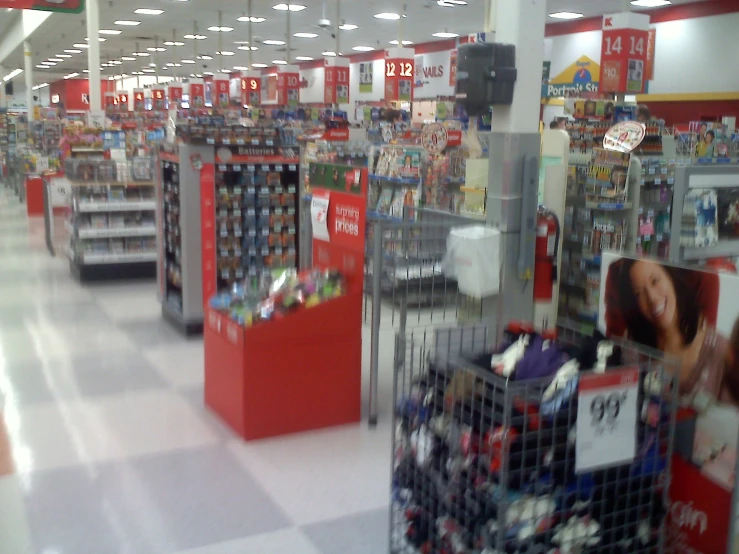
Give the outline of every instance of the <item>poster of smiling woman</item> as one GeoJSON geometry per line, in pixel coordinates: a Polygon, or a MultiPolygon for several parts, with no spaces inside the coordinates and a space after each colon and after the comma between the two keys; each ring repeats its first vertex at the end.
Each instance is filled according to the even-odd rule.
{"type": "Polygon", "coordinates": [[[722,274],[674,266],[650,259],[630,258],[608,253],[602,257],[599,320],[599,328],[609,336],[623,337],[681,360],[673,379],[677,379],[681,406],[697,418],[691,458],[674,464],[675,472],[670,496],[676,511],[672,516],[686,544],[703,541],[703,548],[694,552],[724,554],[729,522],[729,507],[735,484],[736,453],[739,436],[739,275],[722,274]],[[705,479],[705,486],[685,493],[691,498],[681,498],[680,483],[705,479]],[[720,539],[723,544],[704,550],[708,536],[720,539]],[[692,516],[686,518],[680,507],[691,503],[692,516]],[[696,513],[706,525],[692,526],[696,513]],[[687,472],[678,480],[677,471],[687,472]],[[725,509],[712,513],[721,504],[725,509]],[[723,533],[710,532],[724,529],[723,533]]]}

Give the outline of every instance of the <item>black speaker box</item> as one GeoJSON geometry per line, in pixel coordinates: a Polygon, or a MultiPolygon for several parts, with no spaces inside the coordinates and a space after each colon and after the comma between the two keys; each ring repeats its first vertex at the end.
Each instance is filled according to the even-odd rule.
{"type": "Polygon", "coordinates": [[[493,43],[462,44],[458,49],[457,66],[456,99],[458,103],[462,104],[470,116],[486,115],[491,105],[511,105],[513,98],[514,87],[517,76],[517,71],[515,67],[515,45],[493,43]]]}

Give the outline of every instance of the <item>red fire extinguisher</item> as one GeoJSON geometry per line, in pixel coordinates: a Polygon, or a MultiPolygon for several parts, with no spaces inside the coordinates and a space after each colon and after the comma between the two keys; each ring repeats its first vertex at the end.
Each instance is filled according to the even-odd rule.
{"type": "Polygon", "coordinates": [[[535,248],[534,293],[534,301],[550,301],[553,297],[553,286],[557,278],[557,270],[556,266],[558,254],[560,231],[559,221],[553,212],[540,205],[537,215],[537,232],[535,248]]]}

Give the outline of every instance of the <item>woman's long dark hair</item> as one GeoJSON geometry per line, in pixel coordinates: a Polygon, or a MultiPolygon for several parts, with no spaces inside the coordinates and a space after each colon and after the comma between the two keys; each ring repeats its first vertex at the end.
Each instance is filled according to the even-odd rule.
{"type": "MultiPolygon", "coordinates": [[[[605,300],[607,321],[610,312],[620,315],[630,339],[652,348],[657,348],[657,330],[641,313],[632,285],[630,271],[639,260],[624,258],[609,266],[605,300]]],[[[698,291],[702,277],[701,272],[657,264],[664,270],[672,282],[676,293],[678,326],[684,345],[690,344],[694,339],[700,327],[704,307],[699,298],[698,291]]]]}

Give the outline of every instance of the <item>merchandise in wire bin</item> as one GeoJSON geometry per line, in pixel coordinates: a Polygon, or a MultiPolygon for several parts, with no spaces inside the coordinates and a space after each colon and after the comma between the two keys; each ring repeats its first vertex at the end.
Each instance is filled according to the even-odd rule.
{"type": "Polygon", "coordinates": [[[370,216],[403,219],[405,208],[411,208],[409,216],[413,214],[411,209],[418,207],[422,180],[421,175],[422,161],[425,155],[423,149],[415,146],[382,146],[374,171],[370,176],[367,210],[370,216]]]}
{"type": "Polygon", "coordinates": [[[179,164],[168,161],[162,161],[163,211],[162,215],[164,248],[164,269],[166,276],[166,282],[164,290],[165,300],[179,312],[182,312],[182,287],[181,246],[182,242],[180,224],[180,185],[179,164]]]}
{"type": "Polygon", "coordinates": [[[395,373],[394,467],[392,488],[391,553],[398,554],[441,552],[456,554],[656,554],[664,551],[665,485],[668,481],[676,405],[665,400],[677,390],[665,388],[665,373],[675,366],[627,343],[617,345],[600,337],[579,337],[571,330],[560,330],[557,342],[532,334],[510,333],[491,357],[487,327],[443,329],[398,337],[396,359],[401,361],[395,373]],[[596,395],[587,411],[594,417],[582,429],[592,425],[609,435],[631,408],[634,460],[576,472],[576,453],[578,445],[578,381],[593,373],[619,374],[623,363],[639,377],[627,393],[596,395]],[[638,390],[636,401],[628,395],[638,390]],[[605,423],[599,417],[601,404],[605,423]]]}
{"type": "Polygon", "coordinates": [[[640,254],[667,258],[669,254],[671,221],[671,213],[675,175],[675,160],[667,160],[663,158],[652,159],[646,158],[642,160],[642,177],[640,194],[639,215],[636,242],[636,253],[640,254]]]}
{"type": "Polygon", "coordinates": [[[255,277],[275,269],[297,267],[297,242],[298,220],[296,213],[298,173],[297,164],[270,163],[266,164],[220,164],[216,166],[215,230],[216,234],[217,290],[222,291],[230,288],[236,282],[248,277],[255,277]]]}
{"type": "Polygon", "coordinates": [[[718,197],[716,190],[710,189],[691,189],[685,197],[682,221],[682,234],[680,238],[680,245],[686,247],[706,247],[718,244],[719,236],[717,211],[718,197]]]}

